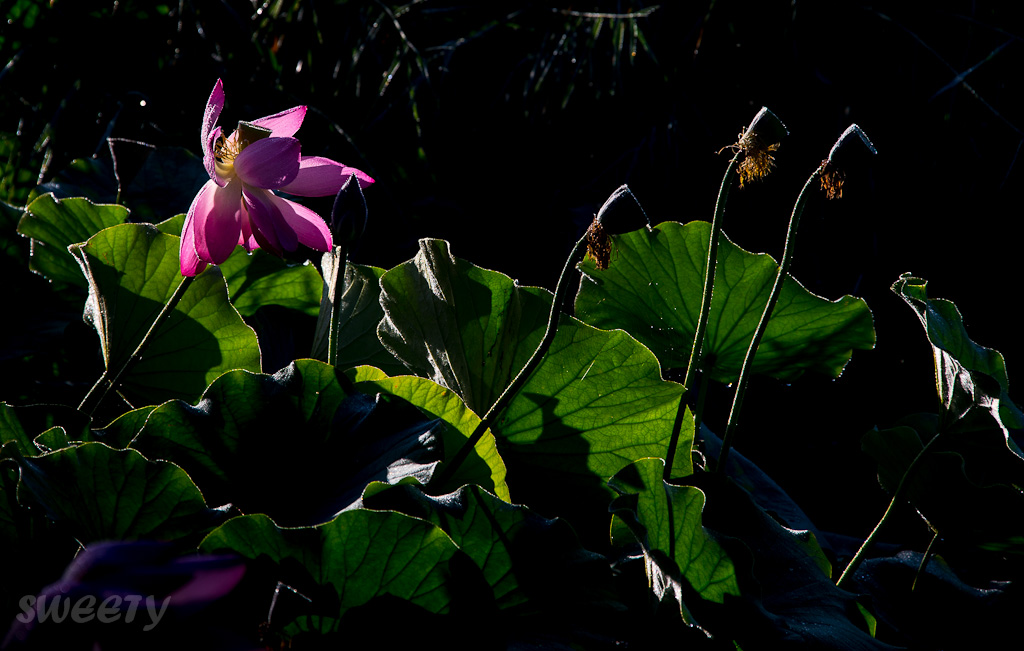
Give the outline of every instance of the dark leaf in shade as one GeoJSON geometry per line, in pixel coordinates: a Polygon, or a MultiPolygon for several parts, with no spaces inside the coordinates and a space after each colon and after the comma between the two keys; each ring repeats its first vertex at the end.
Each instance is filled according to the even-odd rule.
{"type": "Polygon", "coordinates": [[[394,482],[408,476],[427,482],[440,455],[439,420],[430,419],[401,398],[379,394],[350,393],[345,390],[334,367],[312,360],[299,360],[273,375],[234,371],[221,376],[207,389],[197,407],[177,400],[163,404],[152,413],[132,446],[153,458],[171,460],[189,472],[213,504],[231,503],[246,513],[267,513],[279,524],[292,526],[311,525],[328,521],[343,510],[357,504],[363,488],[371,481],[394,482]]]}

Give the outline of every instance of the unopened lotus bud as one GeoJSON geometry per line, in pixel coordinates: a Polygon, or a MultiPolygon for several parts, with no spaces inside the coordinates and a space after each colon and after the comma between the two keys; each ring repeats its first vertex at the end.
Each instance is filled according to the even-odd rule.
{"type": "Polygon", "coordinates": [[[851,149],[843,146],[852,136],[856,135],[873,156],[877,151],[862,129],[856,124],[851,124],[843,133],[833,146],[826,160],[822,163],[821,172],[821,187],[828,199],[837,199],[842,197],[843,185],[845,178],[845,173],[841,164],[849,158],[851,149]]]}
{"type": "Polygon", "coordinates": [[[740,144],[749,147],[756,147],[758,140],[762,143],[773,144],[777,147],[781,142],[783,138],[789,135],[788,127],[771,111],[766,107],[762,107],[745,130],[740,135],[740,144]]]}
{"type": "Polygon", "coordinates": [[[764,178],[775,166],[774,158],[771,153],[778,149],[783,138],[788,135],[788,130],[778,117],[766,107],[762,107],[750,124],[740,135],[738,142],[739,147],[744,151],[745,156],[739,167],[739,184],[741,188],[748,182],[764,178]]]}
{"type": "Polygon", "coordinates": [[[872,154],[877,154],[877,150],[865,133],[857,124],[851,124],[841,135],[831,149],[828,157],[828,161],[834,164],[839,164],[841,159],[843,146],[847,140],[854,135],[858,136],[860,140],[872,154]]]}
{"type": "Polygon", "coordinates": [[[765,177],[774,167],[775,163],[772,153],[778,149],[783,138],[789,134],[787,127],[775,114],[766,107],[762,107],[748,126],[740,132],[736,143],[723,149],[744,152],[744,157],[739,166],[739,184],[741,188],[748,182],[765,177]]]}
{"type": "Polygon", "coordinates": [[[594,260],[598,269],[606,269],[610,263],[611,253],[611,243],[608,235],[630,232],[646,226],[650,227],[650,222],[644,210],[628,187],[625,183],[615,190],[601,207],[587,231],[587,255],[594,260]],[[623,209],[620,199],[627,194],[635,201],[639,211],[623,209]]]}
{"type": "Polygon", "coordinates": [[[353,175],[346,180],[338,192],[332,209],[329,223],[334,245],[350,251],[354,248],[361,238],[364,232],[368,218],[368,210],[362,190],[357,178],[353,175]]]}

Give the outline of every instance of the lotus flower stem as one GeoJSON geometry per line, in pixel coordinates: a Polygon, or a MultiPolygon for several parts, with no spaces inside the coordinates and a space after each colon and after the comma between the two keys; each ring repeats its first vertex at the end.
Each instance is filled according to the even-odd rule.
{"type": "MultiPolygon", "coordinates": [[[[604,203],[595,217],[591,226],[580,238],[569,253],[556,285],[545,331],[541,341],[527,362],[486,413],[468,439],[451,459],[443,467],[431,482],[436,485],[442,485],[449,480],[475,447],[497,417],[507,406],[526,382],[539,364],[554,340],[564,301],[568,292],[572,271],[589,250],[595,254],[596,265],[607,264],[606,257],[610,252],[604,225],[612,207],[625,195],[629,195],[637,204],[648,227],[650,223],[645,212],[628,186],[624,184],[615,190],[604,203]]],[[[611,227],[613,233],[618,232],[622,224],[618,223],[611,227]]]]}
{"type": "MultiPolygon", "coordinates": [[[[778,117],[766,107],[762,107],[748,126],[739,135],[736,143],[722,149],[731,149],[734,153],[723,177],[713,215],[705,273],[702,300],[690,356],[683,382],[684,392],[681,396],[666,455],[663,479],[670,481],[688,395],[691,389],[694,373],[702,366],[702,350],[711,308],[716,269],[718,245],[721,239],[721,224],[730,191],[738,176],[741,189],[748,181],[765,177],[774,168],[774,158],[770,153],[777,150],[781,140],[788,134],[788,130],[778,117]]],[[[700,413],[694,419],[695,433],[700,429],[700,413]]]]}
{"type": "Polygon", "coordinates": [[[442,468],[430,483],[440,486],[450,479],[482,438],[493,422],[527,381],[532,373],[539,364],[555,338],[562,305],[568,291],[571,273],[586,251],[589,237],[589,231],[579,239],[569,254],[556,286],[545,332],[541,341],[530,358],[512,381],[488,410],[467,440],[451,459],[442,468]]]}
{"type": "Polygon", "coordinates": [[[708,374],[702,373],[698,395],[694,405],[693,413],[694,429],[694,436],[698,435],[700,431],[702,420],[702,415],[704,411],[704,407],[710,382],[710,378],[708,374]]]}
{"type": "Polygon", "coordinates": [[[798,196],[791,216],[782,257],[777,275],[761,317],[750,343],[741,368],[715,472],[723,472],[733,440],[748,381],[748,375],[753,365],[753,360],[779,297],[784,280],[792,264],[794,253],[796,232],[812,186],[819,182],[829,199],[841,197],[842,191],[842,174],[837,162],[842,154],[844,142],[859,140],[873,155],[878,152],[858,124],[851,124],[836,141],[827,157],[809,177],[798,196]]]}
{"type": "MultiPolygon", "coordinates": [[[[347,280],[349,254],[356,246],[363,235],[368,218],[367,206],[360,184],[349,177],[337,193],[332,210],[329,225],[333,240],[333,248],[323,254],[321,261],[323,284],[321,302],[312,351],[312,356],[333,366],[337,366],[341,331],[343,326],[342,315],[347,280]]],[[[348,377],[342,374],[338,377],[348,377]]]]}
{"type": "Polygon", "coordinates": [[[77,409],[86,413],[91,417],[99,407],[110,391],[118,385],[124,373],[130,369],[141,358],[144,351],[161,325],[175,308],[195,278],[194,276],[184,276],[172,295],[154,320],[134,351],[112,377],[110,373],[111,369],[107,368],[85,396],[77,409]]]}
{"type": "Polygon", "coordinates": [[[820,182],[821,175],[825,167],[824,162],[809,176],[798,197],[791,216],[780,266],[766,304],[747,350],[736,385],[733,401],[728,419],[720,453],[716,466],[716,472],[723,472],[735,434],[738,420],[755,355],[779,297],[784,280],[792,264],[795,246],[795,237],[802,213],[809,197],[811,188],[820,182]]]}
{"type": "MultiPolygon", "coordinates": [[[[704,281],[702,301],[689,360],[683,383],[684,390],[681,396],[666,455],[663,478],[667,481],[670,479],[687,401],[695,372],[700,365],[700,359],[710,313],[717,260],[717,251],[720,239],[722,220],[730,191],[737,178],[742,150],[737,150],[729,163],[721,183],[712,220],[711,231],[704,281]]],[[[695,419],[695,432],[701,426],[695,419]]]]}
{"type": "Polygon", "coordinates": [[[345,289],[345,278],[347,267],[347,248],[335,245],[332,250],[323,254],[321,264],[323,275],[323,284],[320,310],[313,347],[313,357],[332,365],[337,365],[340,328],[343,324],[340,313],[342,306],[342,299],[345,289]]]}

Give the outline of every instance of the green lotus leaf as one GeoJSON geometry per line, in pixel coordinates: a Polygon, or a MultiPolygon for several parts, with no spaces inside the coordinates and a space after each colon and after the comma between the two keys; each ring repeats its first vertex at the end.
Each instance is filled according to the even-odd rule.
{"type": "MultiPolygon", "coordinates": [[[[212,268],[197,276],[176,307],[156,331],[142,357],[121,378],[120,387],[128,396],[149,405],[176,398],[193,400],[218,376],[231,369],[260,370],[260,353],[256,336],[229,302],[224,280],[219,270],[212,268]]],[[[182,280],[178,260],[179,238],[162,233],[154,226],[142,224],[125,224],[100,231],[84,244],[72,245],[71,249],[89,282],[90,290],[85,316],[99,334],[106,369],[119,369],[130,357],[182,280]]]]}
{"type": "MultiPolygon", "coordinates": [[[[685,368],[688,364],[701,303],[711,224],[695,221],[684,225],[674,221],[611,237],[612,256],[609,268],[598,270],[593,260],[586,259],[578,266],[584,275],[575,303],[577,317],[599,328],[623,328],[651,349],[665,368],[685,368]]],[[[792,277],[787,277],[754,361],[753,371],[788,381],[810,370],[838,377],[856,349],[871,349],[875,342],[872,314],[863,300],[848,296],[832,302],[810,293],[792,277]]],[[[714,380],[727,383],[735,381],[779,270],[776,262],[766,254],[753,254],[738,247],[723,235],[719,248],[713,297],[703,352],[706,370],[714,380]]]]}
{"type": "MultiPolygon", "coordinates": [[[[509,473],[509,483],[516,500],[530,504],[546,515],[575,515],[573,522],[586,540],[599,529],[607,538],[607,503],[613,496],[604,483],[619,470],[637,459],[665,455],[682,391],[681,385],[663,380],[658,362],[651,352],[624,331],[602,331],[563,315],[553,342],[540,365],[492,426],[509,473]]],[[[471,409],[488,409],[535,350],[543,334],[553,295],[545,289],[520,287],[504,274],[479,268],[450,254],[446,241],[422,239],[416,258],[383,274],[381,301],[385,315],[378,332],[384,345],[411,370],[457,392],[471,409]]],[[[674,467],[679,474],[689,474],[692,421],[680,443],[674,467]]]]}
{"type": "Polygon", "coordinates": [[[426,496],[415,486],[373,486],[369,488],[363,501],[369,509],[395,510],[438,525],[480,569],[493,594],[497,608],[509,614],[548,614],[560,619],[575,620],[587,610],[592,617],[608,617],[611,609],[601,607],[613,603],[610,569],[604,557],[582,548],[572,528],[564,520],[543,518],[524,505],[511,505],[477,486],[465,486],[450,494],[437,497],[426,496]],[[575,586],[570,595],[562,591],[565,585],[575,586]],[[575,612],[575,617],[569,617],[570,610],[575,612]]]}
{"type": "MultiPolygon", "coordinates": [[[[380,268],[360,265],[348,262],[345,267],[339,314],[340,326],[337,333],[338,339],[336,364],[343,369],[363,365],[373,366],[391,375],[401,375],[409,371],[382,344],[377,335],[377,328],[385,314],[380,303],[381,290],[379,280],[386,270],[380,268]]],[[[312,356],[323,360],[327,355],[329,319],[322,319],[317,325],[325,331],[316,333],[312,356]]],[[[337,265],[337,255],[325,254],[325,263],[337,265]]],[[[330,310],[329,298],[321,297],[323,304],[319,309],[330,310]]]]}
{"type": "Polygon", "coordinates": [[[315,267],[309,264],[289,264],[280,258],[259,249],[248,255],[242,248],[237,248],[220,267],[227,283],[232,305],[245,317],[252,316],[262,305],[277,305],[296,310],[314,317],[319,313],[321,278],[315,267]]]}
{"type": "Polygon", "coordinates": [[[385,315],[377,331],[383,345],[411,370],[457,392],[469,408],[478,413],[485,413],[532,354],[540,340],[549,310],[550,298],[545,306],[542,289],[520,287],[506,275],[478,267],[451,254],[448,243],[442,240],[420,240],[420,251],[413,259],[386,272],[380,279],[381,290],[380,301],[385,315]]]}
{"type": "Polygon", "coordinates": [[[377,596],[389,595],[411,602],[433,613],[446,613],[451,603],[449,562],[458,548],[441,529],[430,523],[398,513],[357,509],[342,513],[332,521],[313,527],[282,529],[265,515],[250,515],[231,519],[209,534],[200,545],[200,551],[207,553],[233,552],[250,559],[264,558],[278,567],[278,579],[305,595],[313,595],[311,609],[319,616],[328,618],[329,625],[348,610],[368,603],[377,596]]]}
{"type": "Polygon", "coordinates": [[[611,510],[629,526],[652,560],[650,579],[659,598],[671,590],[688,620],[694,619],[687,611],[685,593],[694,592],[707,601],[723,603],[727,595],[738,596],[740,592],[733,563],[726,552],[703,527],[701,518],[706,495],[695,486],[677,486],[663,481],[664,462],[659,459],[643,459],[625,468],[611,480],[610,485],[621,495],[612,503],[611,510]],[[686,580],[691,588],[687,590],[678,585],[680,580],[686,580]]]}
{"type": "MultiPolygon", "coordinates": [[[[240,248],[236,248],[226,261],[219,266],[227,284],[232,305],[244,317],[251,317],[262,305],[276,305],[296,310],[311,316],[317,316],[319,309],[321,278],[315,267],[309,264],[292,264],[261,249],[256,250],[250,254],[240,248]]],[[[178,215],[155,225],[164,233],[180,236],[185,215],[178,215]]]]}
{"type": "MultiPolygon", "coordinates": [[[[652,353],[625,332],[600,330],[564,316],[547,355],[493,426],[509,475],[509,482],[516,500],[532,505],[543,513],[569,516],[585,540],[590,541],[591,527],[599,527],[607,538],[607,504],[614,495],[605,483],[623,468],[639,459],[665,456],[682,394],[682,386],[662,379],[660,366],[652,353]]],[[[684,413],[673,471],[675,478],[692,473],[693,420],[688,408],[684,413]]]]}
{"type": "Polygon", "coordinates": [[[0,403],[0,446],[8,450],[8,455],[0,454],[0,459],[4,456],[33,456],[56,448],[46,442],[55,443],[62,439],[85,440],[89,435],[89,420],[86,415],[70,407],[48,404],[13,406],[6,403],[0,403]],[[40,440],[44,434],[48,435],[40,440]]]}
{"type": "MultiPolygon", "coordinates": [[[[1008,396],[1009,384],[1003,357],[998,351],[978,345],[968,337],[960,313],[955,304],[948,300],[928,298],[927,281],[904,273],[892,288],[916,313],[933,348],[935,363],[936,385],[947,419],[961,419],[973,408],[988,411],[1004,430],[1008,428],[1024,429],[1024,415],[1008,396]]],[[[1011,440],[1007,438],[1008,444],[1015,448],[1011,440]]]]}
{"type": "Polygon", "coordinates": [[[74,244],[84,242],[103,229],[125,223],[130,212],[123,206],[111,204],[95,204],[84,198],[57,199],[53,194],[44,194],[30,203],[18,225],[18,232],[34,240],[30,268],[51,280],[70,283],[87,288],[87,282],[68,247],[74,244]]]}
{"type": "MultiPolygon", "coordinates": [[[[480,421],[479,417],[468,408],[458,395],[428,379],[415,376],[389,377],[378,369],[371,367],[359,367],[349,372],[357,390],[369,392],[381,392],[400,397],[414,405],[431,418],[437,418],[449,425],[444,431],[443,447],[446,459],[451,458],[470,436],[480,421]]],[[[504,463],[497,449],[494,435],[488,432],[475,446],[475,455],[471,455],[444,486],[432,486],[432,491],[442,493],[450,492],[465,484],[474,484],[492,492],[505,501],[510,501],[509,489],[505,480],[506,471],[504,463]]]]}
{"type": "MultiPolygon", "coordinates": [[[[836,587],[829,563],[815,537],[807,531],[789,529],[755,502],[756,498],[726,477],[713,473],[699,473],[692,476],[693,487],[700,489],[707,499],[702,516],[703,528],[715,538],[731,559],[741,592],[738,598],[727,599],[725,613],[718,613],[712,631],[730,636],[740,648],[825,648],[843,651],[879,651],[897,648],[875,639],[870,632],[874,618],[865,615],[855,595],[836,587]],[[741,626],[732,625],[738,618],[745,623],[741,626]]],[[[701,603],[692,603],[694,610],[708,612],[701,603]]]]}
{"type": "Polygon", "coordinates": [[[177,540],[199,535],[215,526],[224,515],[219,511],[208,509],[201,493],[186,473],[174,464],[163,461],[151,461],[135,450],[116,450],[98,442],[91,442],[21,460],[22,484],[53,519],[68,523],[77,538],[84,543],[107,539],[126,540],[145,538],[167,540],[177,540]]]}
{"type": "Polygon", "coordinates": [[[439,420],[425,415],[400,398],[347,391],[334,367],[309,359],[299,360],[272,376],[232,370],[212,382],[196,408],[181,401],[170,401],[155,409],[131,445],[151,458],[167,459],[185,468],[213,503],[231,503],[245,513],[264,512],[282,525],[297,526],[322,523],[358,503],[362,490],[372,481],[399,481],[406,476],[427,483],[440,456],[438,440],[444,427],[439,420]]]}
{"type": "Polygon", "coordinates": [[[1024,498],[1018,488],[1024,484],[1024,462],[1006,448],[1004,434],[993,422],[987,430],[973,429],[968,432],[948,431],[938,435],[939,416],[922,414],[902,419],[896,427],[868,431],[862,439],[862,449],[877,463],[879,484],[890,494],[903,482],[906,499],[934,530],[940,532],[948,544],[965,543],[973,547],[998,546],[1021,534],[1019,520],[1006,514],[1024,512],[1024,498]],[[919,454],[913,472],[906,473],[919,454]],[[933,441],[926,452],[924,448],[926,441],[933,441]]]}
{"type": "Polygon", "coordinates": [[[143,428],[150,414],[157,408],[154,404],[125,412],[105,426],[91,430],[87,439],[102,442],[114,448],[122,449],[130,446],[131,442],[143,428]]]}

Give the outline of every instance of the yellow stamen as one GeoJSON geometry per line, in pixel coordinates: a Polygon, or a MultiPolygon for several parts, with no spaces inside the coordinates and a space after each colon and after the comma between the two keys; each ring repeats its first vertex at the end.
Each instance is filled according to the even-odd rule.
{"type": "Polygon", "coordinates": [[[841,198],[843,184],[845,179],[845,175],[843,171],[826,160],[821,176],[821,187],[829,200],[841,198]]]}
{"type": "Polygon", "coordinates": [[[233,164],[236,157],[249,145],[257,141],[270,136],[273,131],[247,122],[239,122],[237,129],[227,138],[220,136],[214,146],[214,153],[218,174],[225,177],[234,175],[233,164]]]}
{"type": "Polygon", "coordinates": [[[746,183],[766,177],[775,166],[775,160],[771,153],[778,150],[781,139],[789,134],[786,126],[770,111],[764,106],[755,117],[751,124],[740,132],[735,143],[722,148],[719,153],[727,149],[734,153],[742,152],[744,155],[738,166],[739,185],[742,189],[746,183]]]}
{"type": "Polygon", "coordinates": [[[596,217],[587,231],[587,255],[593,259],[598,269],[603,270],[607,269],[610,263],[611,253],[611,244],[609,238],[600,221],[596,217]]]}
{"type": "Polygon", "coordinates": [[[774,157],[770,154],[778,149],[779,143],[766,144],[752,130],[745,130],[739,134],[738,142],[734,146],[744,151],[745,155],[739,166],[739,185],[741,189],[749,181],[761,179],[768,175],[775,165],[774,157]]]}

